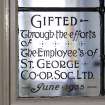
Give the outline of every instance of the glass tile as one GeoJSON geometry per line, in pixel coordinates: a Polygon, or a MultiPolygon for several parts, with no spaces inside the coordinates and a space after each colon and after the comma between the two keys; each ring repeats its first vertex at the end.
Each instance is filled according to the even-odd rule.
{"type": "Polygon", "coordinates": [[[19,71],[18,76],[18,96],[21,97],[25,97],[48,96],[99,96],[100,92],[100,17],[99,13],[95,12],[39,12],[18,12],[18,21],[19,31],[18,40],[19,50],[18,48],[19,58],[18,67],[19,71]]]}
{"type": "Polygon", "coordinates": [[[18,0],[18,3],[19,7],[98,7],[99,5],[99,0],[18,0]]]}

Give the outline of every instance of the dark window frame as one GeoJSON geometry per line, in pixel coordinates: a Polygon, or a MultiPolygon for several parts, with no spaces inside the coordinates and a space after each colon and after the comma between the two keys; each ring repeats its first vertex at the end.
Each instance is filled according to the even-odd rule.
{"type": "Polygon", "coordinates": [[[100,93],[103,97],[105,94],[105,88],[104,83],[105,85],[104,74],[105,74],[104,67],[105,67],[104,62],[105,58],[104,49],[104,16],[105,10],[104,3],[105,1],[103,0],[99,0],[100,4],[99,7],[18,7],[18,12],[31,12],[35,11],[38,12],[36,11],[45,12],[98,12],[100,15],[100,71],[101,69],[100,74],[100,93]]]}

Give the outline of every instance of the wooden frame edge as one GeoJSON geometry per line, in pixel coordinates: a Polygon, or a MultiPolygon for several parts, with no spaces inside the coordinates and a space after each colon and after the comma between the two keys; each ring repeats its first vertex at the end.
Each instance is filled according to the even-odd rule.
{"type": "Polygon", "coordinates": [[[1,27],[0,25],[1,30],[0,35],[0,43],[1,41],[0,45],[1,43],[0,48],[1,48],[0,53],[0,60],[1,58],[0,62],[1,66],[0,64],[1,68],[0,66],[1,71],[0,69],[1,79],[0,77],[1,81],[0,86],[1,93],[2,97],[1,95],[1,100],[0,105],[9,105],[10,101],[9,100],[9,84],[10,86],[9,81],[9,0],[0,0],[0,4],[1,14],[0,13],[1,17],[1,25],[0,23],[1,27]]]}

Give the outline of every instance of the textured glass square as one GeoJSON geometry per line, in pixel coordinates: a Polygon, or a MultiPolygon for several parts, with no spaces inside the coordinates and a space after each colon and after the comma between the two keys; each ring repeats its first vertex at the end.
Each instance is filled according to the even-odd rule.
{"type": "Polygon", "coordinates": [[[18,40],[19,50],[18,48],[19,58],[18,67],[19,71],[18,76],[18,96],[21,97],[26,97],[49,96],[99,96],[100,92],[100,17],[99,13],[95,12],[18,12],[18,21],[19,31],[18,40]]]}
{"type": "Polygon", "coordinates": [[[98,7],[99,5],[99,0],[18,0],[18,3],[19,7],[98,7]]]}

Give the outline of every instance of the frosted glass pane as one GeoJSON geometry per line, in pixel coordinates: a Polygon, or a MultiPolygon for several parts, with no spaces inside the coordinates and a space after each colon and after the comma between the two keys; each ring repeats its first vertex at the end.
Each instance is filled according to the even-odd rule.
{"type": "Polygon", "coordinates": [[[18,3],[19,7],[98,7],[99,5],[99,0],[18,0],[18,3]]]}
{"type": "Polygon", "coordinates": [[[19,61],[18,65],[19,71],[18,80],[19,86],[17,86],[19,91],[18,90],[19,97],[25,97],[48,96],[99,96],[100,92],[100,36],[100,17],[99,13],[95,12],[40,12],[19,12],[18,15],[19,37],[18,35],[19,55],[19,61]]]}

